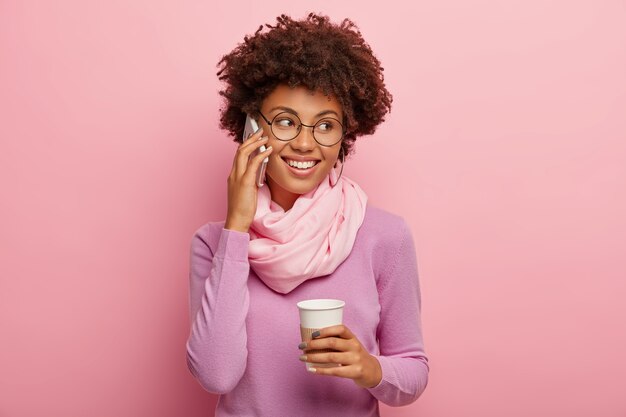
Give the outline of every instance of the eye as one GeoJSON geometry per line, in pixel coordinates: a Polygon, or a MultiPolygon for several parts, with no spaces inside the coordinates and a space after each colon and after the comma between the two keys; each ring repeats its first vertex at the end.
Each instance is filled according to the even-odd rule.
{"type": "Polygon", "coordinates": [[[336,123],[331,120],[323,120],[317,123],[317,129],[321,132],[327,133],[330,132],[336,128],[336,123]]]}
{"type": "Polygon", "coordinates": [[[287,117],[279,117],[281,118],[277,118],[274,122],[277,126],[277,127],[284,128],[291,128],[295,126],[296,124],[293,120],[287,117]]]}

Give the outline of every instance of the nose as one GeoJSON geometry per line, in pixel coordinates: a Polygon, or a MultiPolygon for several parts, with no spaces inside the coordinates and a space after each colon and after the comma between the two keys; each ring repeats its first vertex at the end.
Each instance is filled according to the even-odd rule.
{"type": "Polygon", "coordinates": [[[298,135],[292,140],[290,142],[291,147],[295,150],[299,150],[304,152],[309,151],[314,149],[317,144],[313,136],[313,127],[301,126],[301,129],[298,135]]]}

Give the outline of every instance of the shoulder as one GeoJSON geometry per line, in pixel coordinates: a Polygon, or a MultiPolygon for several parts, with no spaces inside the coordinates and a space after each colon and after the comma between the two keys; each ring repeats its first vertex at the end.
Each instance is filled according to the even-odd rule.
{"type": "Polygon", "coordinates": [[[380,208],[368,205],[363,225],[363,235],[360,248],[364,249],[375,276],[376,283],[379,293],[390,288],[395,288],[403,292],[417,281],[417,264],[415,247],[411,229],[403,217],[380,208]]]}
{"type": "Polygon", "coordinates": [[[374,240],[381,240],[386,243],[393,242],[404,239],[410,232],[408,225],[403,217],[368,203],[366,209],[364,220],[360,230],[366,238],[374,240]]]}
{"type": "Polygon", "coordinates": [[[401,216],[368,203],[363,223],[357,235],[358,244],[360,249],[365,251],[371,259],[372,265],[378,273],[382,272],[394,262],[398,256],[402,248],[407,246],[407,242],[412,247],[412,233],[405,219],[401,216]]]}

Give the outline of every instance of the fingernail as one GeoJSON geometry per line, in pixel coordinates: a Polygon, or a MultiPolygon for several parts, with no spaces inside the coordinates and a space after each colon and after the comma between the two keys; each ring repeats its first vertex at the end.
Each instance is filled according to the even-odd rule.
{"type": "Polygon", "coordinates": [[[305,342],[303,342],[299,344],[298,347],[300,349],[305,349],[307,345],[307,343],[305,342]]]}
{"type": "Polygon", "coordinates": [[[308,371],[312,373],[315,373],[316,372],[316,368],[308,368],[308,371]]]}
{"type": "Polygon", "coordinates": [[[298,357],[300,358],[299,359],[302,361],[306,361],[307,357],[306,355],[302,355],[298,357]]]}
{"type": "Polygon", "coordinates": [[[313,332],[311,336],[313,337],[311,338],[315,338],[320,336],[320,332],[319,330],[314,332],[313,332]]]}
{"type": "Polygon", "coordinates": [[[262,140],[269,138],[267,136],[263,136],[258,139],[259,141],[262,140]]]}

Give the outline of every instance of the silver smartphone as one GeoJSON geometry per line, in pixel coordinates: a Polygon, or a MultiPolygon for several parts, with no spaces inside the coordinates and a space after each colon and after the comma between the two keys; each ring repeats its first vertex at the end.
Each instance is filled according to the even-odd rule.
{"type": "MultiPolygon", "coordinates": [[[[256,120],[248,115],[246,117],[243,138],[244,142],[251,135],[255,133],[258,129],[258,124],[256,120]]],[[[260,165],[256,175],[256,182],[258,187],[262,187],[265,182],[265,176],[266,168],[268,161],[268,157],[266,157],[260,165]]],[[[260,153],[265,151],[266,149],[265,145],[262,145],[254,151],[249,157],[252,158],[260,153]]]]}

